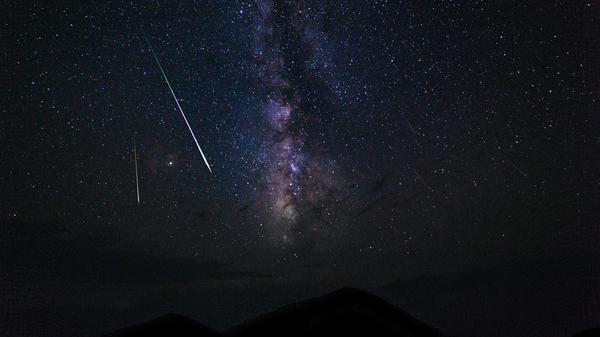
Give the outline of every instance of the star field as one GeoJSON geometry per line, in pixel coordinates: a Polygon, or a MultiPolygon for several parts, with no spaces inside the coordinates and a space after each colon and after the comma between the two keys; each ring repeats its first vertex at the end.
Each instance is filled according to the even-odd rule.
{"type": "Polygon", "coordinates": [[[1,190],[5,192],[0,214],[6,226],[52,223],[47,239],[79,247],[87,243],[110,256],[116,251],[184,261],[205,271],[202,289],[266,289],[263,279],[282,280],[286,286],[325,290],[347,285],[373,287],[400,280],[492,268],[499,265],[598,251],[600,210],[600,134],[598,109],[600,40],[597,2],[590,1],[525,3],[513,1],[499,3],[448,1],[214,1],[194,2],[76,3],[52,6],[34,3],[6,5],[2,15],[3,101],[1,190]],[[144,31],[211,167],[208,171],[145,39],[144,31]],[[140,198],[137,204],[134,141],[136,145],[140,198]]]}

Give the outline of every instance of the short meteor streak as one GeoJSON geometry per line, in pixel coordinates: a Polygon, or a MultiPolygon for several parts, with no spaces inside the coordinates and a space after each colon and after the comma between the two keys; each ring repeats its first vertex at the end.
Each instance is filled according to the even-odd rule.
{"type": "Polygon", "coordinates": [[[509,160],[507,161],[519,172],[526,178],[528,178],[527,174],[523,173],[518,167],[509,160]]]}
{"type": "Polygon", "coordinates": [[[417,135],[417,134],[410,123],[408,119],[408,118],[405,117],[406,120],[410,128],[415,135],[417,135]]]}
{"type": "Polygon", "coordinates": [[[159,61],[149,41],[144,32],[144,36],[148,44],[157,63],[173,96],[178,107],[190,131],[206,165],[211,173],[212,173],[212,171],[209,165],[205,156],[202,151],[200,146],[196,138],[186,117],[172,88],[168,80],[164,71],[161,66],[159,61]]]}
{"type": "Polygon", "coordinates": [[[417,172],[416,169],[413,168],[413,170],[417,176],[421,181],[424,185],[426,188],[427,186],[421,177],[417,172]]]}
{"type": "Polygon", "coordinates": [[[134,141],[134,154],[135,166],[136,180],[137,196],[138,206],[140,203],[139,184],[138,173],[137,156],[135,140],[134,141]]]}

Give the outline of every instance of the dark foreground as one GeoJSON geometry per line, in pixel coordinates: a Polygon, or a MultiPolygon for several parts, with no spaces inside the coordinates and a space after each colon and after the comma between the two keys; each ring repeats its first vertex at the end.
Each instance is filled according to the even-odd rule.
{"type": "Polygon", "coordinates": [[[414,318],[407,313],[399,309],[379,298],[367,292],[353,288],[344,288],[320,297],[288,305],[274,311],[250,320],[221,333],[216,332],[184,316],[172,314],[166,315],[151,321],[124,328],[104,336],[109,337],[157,336],[331,336],[342,335],[401,336],[444,336],[440,332],[414,318]]]}
{"type": "MultiPolygon", "coordinates": [[[[240,324],[226,331],[219,333],[191,319],[184,316],[173,314],[166,315],[150,321],[127,327],[106,335],[104,337],[162,336],[333,336],[337,335],[400,336],[410,337],[425,336],[446,336],[434,328],[419,321],[404,311],[365,291],[352,288],[344,288],[320,297],[288,305],[240,324]]],[[[575,337],[599,336],[600,328],[588,329],[576,334],[575,337]]]]}

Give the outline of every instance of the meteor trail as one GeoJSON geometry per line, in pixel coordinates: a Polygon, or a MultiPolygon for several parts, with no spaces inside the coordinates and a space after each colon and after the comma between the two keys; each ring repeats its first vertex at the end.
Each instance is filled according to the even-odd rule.
{"type": "Polygon", "coordinates": [[[145,33],[142,28],[145,38],[160,69],[171,92],[180,111],[190,131],[206,165],[211,173],[213,173],[208,163],[206,158],[203,153],[199,144],[184,113],[174,92],[168,80],[164,71],[161,66],[159,61],[147,37],[146,37],[145,33]]]}
{"type": "Polygon", "coordinates": [[[417,135],[417,134],[410,123],[408,119],[408,118],[405,117],[406,120],[410,128],[415,135],[417,135]]]}
{"type": "Polygon", "coordinates": [[[139,188],[138,169],[137,160],[137,156],[135,140],[134,141],[134,154],[135,166],[136,180],[137,196],[138,206],[140,203],[139,188]]]}
{"type": "Polygon", "coordinates": [[[527,178],[527,174],[523,173],[518,167],[509,160],[507,161],[519,172],[526,178],[527,178]]]}
{"type": "Polygon", "coordinates": [[[417,176],[422,182],[426,187],[427,187],[427,186],[423,180],[417,172],[416,169],[413,168],[414,171],[417,176]]]}

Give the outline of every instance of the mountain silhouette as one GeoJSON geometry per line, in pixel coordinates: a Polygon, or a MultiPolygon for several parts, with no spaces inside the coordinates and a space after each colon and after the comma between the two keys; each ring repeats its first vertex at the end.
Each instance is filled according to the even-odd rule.
{"type": "Polygon", "coordinates": [[[189,337],[205,337],[220,336],[220,334],[197,322],[187,317],[176,314],[167,314],[167,315],[145,322],[122,328],[118,330],[103,336],[104,337],[141,337],[158,336],[189,337]]]}
{"type": "Polygon", "coordinates": [[[340,336],[349,335],[358,336],[362,335],[377,336],[444,336],[440,332],[414,318],[407,313],[368,292],[353,288],[344,288],[319,297],[288,305],[243,323],[222,333],[228,336],[340,336]]]}
{"type": "Polygon", "coordinates": [[[600,327],[596,327],[598,328],[588,329],[584,330],[580,332],[573,336],[574,337],[591,337],[600,336],[600,327]]]}
{"type": "Polygon", "coordinates": [[[148,322],[138,324],[120,329],[103,337],[173,336],[329,336],[340,335],[399,336],[406,337],[429,336],[440,336],[444,335],[383,300],[365,291],[353,288],[344,288],[319,297],[288,305],[240,324],[221,333],[216,332],[189,318],[174,314],[169,314],[148,322]]]}
{"type": "MultiPolygon", "coordinates": [[[[305,337],[348,335],[357,336],[396,336],[407,337],[436,336],[441,337],[445,335],[428,325],[419,321],[404,311],[394,306],[369,292],[353,288],[344,288],[319,297],[287,305],[276,310],[256,317],[220,333],[213,330],[187,317],[175,314],[169,314],[153,320],[120,329],[102,337],[181,336],[210,337],[214,336],[231,337],[256,336],[286,336],[305,337]]],[[[596,336],[600,328],[581,331],[575,337],[596,336]]]]}

